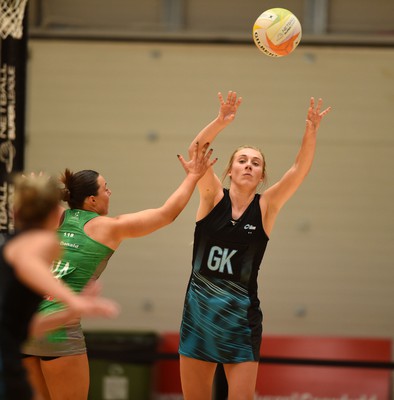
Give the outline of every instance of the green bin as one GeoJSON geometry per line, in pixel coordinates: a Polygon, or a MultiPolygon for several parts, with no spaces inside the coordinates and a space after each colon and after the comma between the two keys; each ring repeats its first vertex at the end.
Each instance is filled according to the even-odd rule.
{"type": "Polygon", "coordinates": [[[152,396],[153,382],[153,366],[157,354],[158,334],[151,332],[105,331],[84,332],[88,351],[90,374],[89,400],[150,400],[152,396]]]}

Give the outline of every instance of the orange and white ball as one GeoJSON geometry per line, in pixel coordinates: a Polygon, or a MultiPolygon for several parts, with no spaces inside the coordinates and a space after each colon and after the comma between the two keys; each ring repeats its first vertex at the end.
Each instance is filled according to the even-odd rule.
{"type": "Polygon", "coordinates": [[[301,40],[302,32],[301,24],[295,15],[287,9],[279,8],[275,8],[264,11],[256,20],[253,27],[253,38],[256,45],[264,54],[273,57],[280,57],[288,55],[297,47],[301,40]]]}

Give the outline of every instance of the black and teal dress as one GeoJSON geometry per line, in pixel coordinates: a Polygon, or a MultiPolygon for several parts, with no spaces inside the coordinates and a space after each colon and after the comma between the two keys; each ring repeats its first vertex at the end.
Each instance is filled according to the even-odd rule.
{"type": "Polygon", "coordinates": [[[232,218],[232,207],[228,189],[224,189],[224,195],[222,199],[206,217],[196,223],[193,249],[192,272],[187,289],[181,326],[179,353],[185,356],[205,361],[221,363],[236,363],[248,361],[258,361],[262,334],[262,315],[258,293],[257,276],[269,238],[263,229],[261,212],[259,203],[260,195],[256,195],[241,217],[236,222],[232,218]]]}

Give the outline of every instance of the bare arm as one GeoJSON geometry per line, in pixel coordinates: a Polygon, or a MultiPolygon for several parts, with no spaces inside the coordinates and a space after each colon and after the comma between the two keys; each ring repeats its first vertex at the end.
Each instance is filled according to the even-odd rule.
{"type": "Polygon", "coordinates": [[[319,99],[316,108],[314,98],[311,98],[307,115],[305,132],[303,137],[301,146],[294,163],[279,181],[265,191],[262,197],[262,202],[264,203],[266,211],[264,217],[264,225],[266,230],[270,231],[278,212],[297,190],[309,172],[314,158],[316,145],[316,137],[322,118],[331,110],[330,106],[321,112],[322,99],[319,99]]]}
{"type": "MultiPolygon", "coordinates": [[[[198,181],[205,173],[217,160],[210,161],[212,150],[208,151],[208,143],[200,148],[196,142],[190,161],[186,161],[180,154],[178,157],[187,175],[179,186],[164,203],[161,207],[153,209],[149,209],[134,213],[124,214],[114,218],[107,218],[103,229],[107,229],[105,236],[108,240],[105,241],[108,246],[115,249],[123,239],[127,238],[144,236],[165,226],[173,222],[186,206],[192,195],[198,181]]],[[[92,223],[92,229],[94,228],[92,223]]]]}
{"type": "MultiPolygon", "coordinates": [[[[189,155],[192,150],[196,142],[201,143],[212,143],[219,133],[234,120],[239,106],[241,105],[242,99],[241,97],[237,98],[237,93],[229,90],[226,100],[225,102],[222,93],[218,93],[220,105],[218,116],[199,132],[192,142],[189,147],[189,155]]],[[[200,204],[197,213],[197,220],[202,218],[209,213],[209,212],[220,199],[222,195],[222,185],[220,180],[214,172],[213,168],[209,168],[203,177],[199,180],[198,185],[200,196],[200,204]]]]}
{"type": "Polygon", "coordinates": [[[218,95],[220,106],[218,116],[199,132],[192,142],[189,147],[189,156],[193,151],[193,147],[196,142],[203,143],[208,143],[212,144],[213,141],[220,132],[235,119],[236,112],[242,101],[241,97],[237,98],[237,93],[229,90],[226,101],[224,101],[222,93],[219,92],[218,95]]]}
{"type": "Polygon", "coordinates": [[[53,329],[60,325],[65,323],[68,319],[78,317],[82,315],[93,316],[112,317],[118,315],[118,306],[113,302],[109,300],[93,296],[85,297],[78,295],[73,292],[63,283],[53,277],[50,268],[53,259],[59,256],[60,248],[56,236],[53,232],[33,231],[21,234],[15,238],[10,240],[5,247],[4,254],[7,261],[14,269],[17,278],[25,285],[40,295],[44,296],[49,294],[61,302],[65,303],[69,308],[51,316],[41,315],[33,318],[33,332],[37,333],[42,333],[49,329],[53,329]]]}
{"type": "Polygon", "coordinates": [[[55,312],[50,314],[36,313],[33,317],[29,327],[29,336],[38,337],[48,332],[73,321],[73,320],[78,321],[82,316],[93,317],[99,316],[102,317],[112,318],[118,315],[119,310],[117,305],[113,301],[100,297],[101,287],[97,281],[91,281],[78,296],[79,309],[67,307],[63,310],[55,312]]]}
{"type": "Polygon", "coordinates": [[[5,247],[5,256],[7,261],[13,266],[16,276],[22,283],[30,288],[37,293],[44,296],[50,293],[64,303],[72,302],[73,293],[63,284],[54,278],[50,270],[51,262],[58,257],[60,253],[60,248],[56,236],[53,232],[31,231],[22,234],[11,240],[5,247]]]}

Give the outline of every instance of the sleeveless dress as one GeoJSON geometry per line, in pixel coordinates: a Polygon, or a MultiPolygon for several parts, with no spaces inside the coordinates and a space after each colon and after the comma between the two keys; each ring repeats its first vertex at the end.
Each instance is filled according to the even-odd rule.
{"type": "Polygon", "coordinates": [[[236,221],[232,219],[232,207],[228,189],[224,189],[224,195],[222,199],[206,217],[196,223],[194,237],[192,272],[187,289],[181,326],[179,353],[185,356],[205,361],[221,363],[236,363],[248,361],[258,361],[262,331],[262,314],[258,297],[257,275],[269,239],[263,228],[261,212],[259,203],[260,195],[256,195],[241,217],[236,221]]]}
{"type": "MultiPolygon", "coordinates": [[[[85,234],[83,225],[100,214],[83,210],[74,209],[66,210],[63,222],[58,230],[58,234],[62,251],[62,258],[53,262],[53,273],[57,279],[62,279],[74,292],[80,292],[91,279],[96,279],[101,275],[114,251],[108,247],[94,240],[85,234]]],[[[23,349],[24,354],[31,355],[53,357],[86,353],[86,345],[80,322],[69,324],[50,333],[39,339],[30,339],[25,345],[23,349]]],[[[49,314],[60,310],[65,306],[48,296],[39,306],[40,312],[49,314]]]]}

